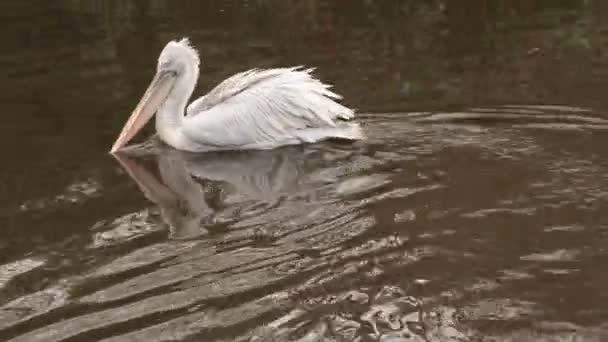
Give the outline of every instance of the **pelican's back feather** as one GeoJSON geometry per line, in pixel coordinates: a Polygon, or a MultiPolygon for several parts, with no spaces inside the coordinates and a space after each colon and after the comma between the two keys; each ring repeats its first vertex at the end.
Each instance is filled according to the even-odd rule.
{"type": "Polygon", "coordinates": [[[196,100],[188,107],[184,125],[184,133],[191,140],[200,144],[239,148],[250,146],[256,148],[273,147],[287,143],[291,140],[298,140],[303,130],[336,127],[339,123],[337,119],[351,120],[354,116],[354,111],[334,101],[342,97],[329,90],[330,86],[311,76],[312,69],[303,69],[296,67],[262,70],[250,70],[233,76],[222,82],[206,95],[196,100]]]}

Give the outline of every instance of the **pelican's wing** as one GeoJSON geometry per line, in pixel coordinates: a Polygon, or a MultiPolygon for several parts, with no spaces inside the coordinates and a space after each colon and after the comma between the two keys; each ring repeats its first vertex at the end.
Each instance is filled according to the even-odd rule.
{"type": "MultiPolygon", "coordinates": [[[[195,115],[223,102],[232,97],[250,88],[263,81],[272,81],[273,78],[280,77],[293,72],[298,72],[308,74],[310,79],[310,74],[314,69],[298,70],[302,67],[294,67],[290,68],[260,69],[253,69],[233,75],[220,83],[208,93],[192,102],[188,107],[186,111],[187,115],[195,115]]],[[[337,99],[341,98],[337,95],[333,94],[337,99]]]]}
{"type": "Polygon", "coordinates": [[[239,93],[254,84],[264,79],[278,74],[284,71],[286,69],[274,69],[262,71],[254,69],[236,74],[223,81],[214,88],[207,94],[194,101],[188,106],[186,111],[187,115],[195,115],[225,101],[227,99],[239,93]]]}
{"type": "Polygon", "coordinates": [[[247,145],[272,145],[277,142],[296,137],[298,130],[321,128],[322,129],[337,127],[337,119],[350,119],[354,117],[353,110],[335,102],[340,96],[329,90],[330,86],[323,83],[311,76],[312,69],[303,70],[298,67],[264,70],[251,70],[231,77],[223,82],[204,97],[190,104],[184,124],[184,133],[190,139],[201,144],[228,147],[241,147],[247,145]]]}

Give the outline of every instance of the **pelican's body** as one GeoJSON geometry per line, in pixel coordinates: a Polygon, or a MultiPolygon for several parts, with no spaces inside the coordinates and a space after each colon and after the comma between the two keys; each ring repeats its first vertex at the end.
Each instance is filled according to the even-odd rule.
{"type": "Polygon", "coordinates": [[[355,140],[363,137],[359,124],[345,121],[355,118],[353,110],[335,102],[340,96],[329,90],[329,86],[312,77],[310,69],[292,68],[282,68],[262,70],[251,70],[234,75],[218,85],[206,95],[187,105],[199,76],[199,59],[197,51],[190,45],[187,39],[169,42],[161,52],[155,77],[112,148],[112,153],[125,145],[156,112],[156,129],[159,136],[165,143],[179,150],[198,152],[217,150],[268,149],[286,145],[315,142],[330,138],[355,140]]]}

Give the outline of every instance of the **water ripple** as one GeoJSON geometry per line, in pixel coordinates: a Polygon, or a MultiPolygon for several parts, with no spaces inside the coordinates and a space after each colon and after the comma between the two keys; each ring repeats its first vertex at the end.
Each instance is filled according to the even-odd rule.
{"type": "MultiPolygon", "coordinates": [[[[0,336],[19,341],[100,340],[137,340],[292,341],[373,339],[382,341],[425,340],[467,341],[486,333],[488,324],[502,324],[506,327],[500,341],[525,336],[564,336],[569,329],[591,335],[568,317],[579,315],[600,321],[608,312],[594,305],[608,281],[601,276],[594,282],[585,281],[595,260],[605,260],[606,226],[602,225],[597,203],[606,197],[608,166],[601,151],[589,152],[590,143],[576,131],[555,130],[551,125],[574,124],[585,131],[587,123],[604,124],[584,110],[538,106],[478,108],[462,113],[430,113],[363,115],[371,139],[363,144],[348,145],[332,144],[245,153],[194,156],[164,149],[117,157],[130,180],[124,192],[139,189],[148,202],[99,216],[74,237],[28,256],[5,262],[1,267],[4,301],[0,311],[0,336]],[[549,131],[542,134],[517,126],[540,123],[549,131]],[[579,141],[567,147],[560,145],[565,136],[579,141]],[[34,278],[40,286],[29,288],[20,285],[34,278]],[[576,295],[567,291],[570,287],[579,289],[576,295]],[[561,305],[570,305],[566,315],[561,305]]],[[[101,192],[93,191],[86,201],[102,201],[101,192]]],[[[598,322],[596,333],[604,330],[598,322]]]]}

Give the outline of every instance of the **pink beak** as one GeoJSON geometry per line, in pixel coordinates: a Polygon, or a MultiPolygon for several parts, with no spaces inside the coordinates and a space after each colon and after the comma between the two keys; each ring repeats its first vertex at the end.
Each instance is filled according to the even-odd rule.
{"type": "Polygon", "coordinates": [[[168,96],[175,83],[176,77],[175,72],[169,71],[158,71],[135,109],[124,126],[120,134],[112,146],[110,153],[114,153],[128,143],[145,125],[149,121],[164,102],[168,96]]]}

